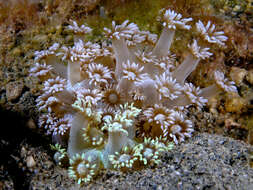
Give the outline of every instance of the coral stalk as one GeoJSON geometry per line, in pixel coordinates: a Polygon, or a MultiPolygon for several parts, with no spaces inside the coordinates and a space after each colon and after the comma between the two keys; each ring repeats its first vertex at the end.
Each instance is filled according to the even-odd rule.
{"type": "Polygon", "coordinates": [[[188,54],[182,63],[177,67],[175,71],[173,71],[172,75],[180,84],[184,84],[185,81],[188,76],[194,71],[198,64],[200,60],[200,59],[195,57],[190,53],[188,53],[188,54]]]}
{"type": "Polygon", "coordinates": [[[133,62],[133,57],[130,52],[124,39],[112,39],[112,47],[115,53],[116,61],[115,75],[118,80],[122,77],[123,71],[123,63],[127,63],[128,60],[132,62],[133,62]]]}
{"type": "Polygon", "coordinates": [[[173,40],[175,34],[175,30],[174,29],[170,29],[166,27],[162,30],[162,31],[161,35],[152,52],[152,54],[156,56],[158,58],[160,58],[166,56],[168,53],[173,40]]]}

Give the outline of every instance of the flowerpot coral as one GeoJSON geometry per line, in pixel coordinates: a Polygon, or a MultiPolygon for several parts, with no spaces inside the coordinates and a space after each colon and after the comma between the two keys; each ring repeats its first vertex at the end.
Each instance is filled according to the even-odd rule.
{"type": "Polygon", "coordinates": [[[162,10],[158,19],[164,27],[159,38],[147,31],[141,31],[136,24],[126,21],[119,25],[113,22],[111,29],[107,28],[104,29],[105,36],[109,38],[109,43],[98,44],[84,41],[82,36],[93,31],[86,25],[78,26],[76,22],[67,28],[75,33],[75,42],[73,47],[68,47],[55,43],[47,50],[35,52],[35,63],[31,71],[31,75],[38,78],[44,82],[43,94],[37,98],[37,105],[42,114],[39,125],[46,128],[47,133],[57,136],[68,136],[67,154],[70,159],[69,175],[80,183],[89,182],[103,168],[126,170],[131,170],[149,164],[159,164],[162,153],[173,148],[170,142],[179,143],[192,136],[194,125],[187,117],[185,108],[191,105],[201,109],[207,103],[208,99],[223,90],[230,92],[237,92],[233,82],[227,80],[222,72],[218,71],[214,72],[215,85],[201,89],[186,81],[188,77],[202,60],[207,59],[213,55],[212,50],[208,45],[224,46],[227,38],[222,31],[216,31],[215,25],[210,22],[205,24],[197,20],[195,37],[188,45],[189,50],[180,65],[177,61],[178,57],[172,53],[171,47],[177,30],[184,30],[188,32],[194,27],[193,19],[186,18],[172,10],[162,10]],[[137,131],[142,134],[137,135],[137,131]]]}

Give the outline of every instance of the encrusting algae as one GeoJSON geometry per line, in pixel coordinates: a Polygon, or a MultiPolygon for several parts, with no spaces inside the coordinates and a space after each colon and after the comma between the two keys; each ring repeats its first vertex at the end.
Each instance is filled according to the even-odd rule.
{"type": "MultiPolygon", "coordinates": [[[[196,68],[201,61],[209,58],[213,55],[212,47],[219,48],[224,47],[227,38],[222,31],[217,31],[215,25],[209,21],[205,23],[199,20],[194,24],[192,18],[184,18],[181,14],[169,9],[162,9],[158,19],[163,27],[160,37],[147,31],[141,31],[137,25],[126,20],[120,26],[113,21],[112,28],[104,28],[104,33],[108,40],[100,44],[84,41],[84,36],[93,31],[88,26],[84,25],[79,26],[75,21],[67,28],[75,34],[74,47],[68,47],[55,43],[47,50],[35,52],[35,63],[31,71],[31,75],[38,78],[44,82],[43,94],[37,98],[37,105],[42,114],[39,121],[39,125],[45,128],[48,134],[52,134],[54,138],[62,139],[67,138],[68,142],[67,154],[70,160],[69,176],[76,180],[78,184],[90,182],[95,175],[102,169],[118,169],[124,171],[140,168],[149,164],[159,164],[161,155],[173,148],[173,143],[177,144],[184,141],[187,137],[191,137],[194,130],[193,122],[187,118],[187,107],[194,106],[201,110],[210,99],[222,91],[237,93],[234,82],[228,80],[221,71],[215,71],[213,76],[215,84],[202,89],[187,82],[187,78],[196,68]],[[177,63],[178,57],[170,50],[177,30],[191,31],[193,27],[197,31],[194,39],[189,42],[188,49],[181,64],[177,63]]],[[[66,154],[58,144],[55,149],[63,155],[58,157],[60,161],[66,154]]]]}

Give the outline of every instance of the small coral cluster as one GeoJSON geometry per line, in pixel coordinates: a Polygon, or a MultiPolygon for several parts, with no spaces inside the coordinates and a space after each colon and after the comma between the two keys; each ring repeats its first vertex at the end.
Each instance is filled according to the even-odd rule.
{"type": "Polygon", "coordinates": [[[69,175],[79,183],[88,182],[103,168],[119,169],[123,171],[141,167],[148,164],[159,164],[161,153],[172,149],[172,141],[177,144],[193,134],[194,128],[192,121],[187,118],[187,107],[191,105],[200,109],[207,103],[208,99],[223,90],[230,92],[237,92],[233,82],[227,80],[222,72],[218,71],[214,73],[215,84],[205,88],[201,89],[186,81],[187,77],[194,71],[200,61],[213,55],[207,45],[224,46],[227,39],[223,32],[215,30],[215,25],[209,22],[205,25],[199,20],[196,24],[196,37],[188,46],[189,50],[181,64],[178,63],[179,58],[170,51],[176,30],[191,30],[192,18],[182,18],[182,15],[168,9],[162,10],[159,19],[164,28],[159,38],[147,31],[141,31],[136,24],[126,21],[119,25],[113,22],[111,29],[105,28],[104,33],[109,38],[109,42],[100,44],[84,41],[84,35],[93,31],[85,25],[79,26],[75,21],[67,28],[75,33],[75,42],[73,47],[67,47],[54,44],[47,50],[35,52],[35,64],[31,71],[31,75],[37,77],[44,82],[43,94],[37,98],[38,109],[43,113],[39,121],[39,125],[44,127],[48,133],[56,137],[68,137],[68,148],[67,153],[70,160],[69,175]]]}

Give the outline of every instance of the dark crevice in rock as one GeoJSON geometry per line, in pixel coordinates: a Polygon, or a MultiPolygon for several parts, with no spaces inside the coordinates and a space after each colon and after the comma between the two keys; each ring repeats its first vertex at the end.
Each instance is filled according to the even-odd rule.
{"type": "Polygon", "coordinates": [[[9,111],[7,111],[0,107],[1,123],[2,121],[1,127],[2,129],[0,135],[0,151],[1,153],[0,166],[3,167],[3,172],[0,173],[0,182],[8,179],[9,181],[10,177],[14,184],[14,189],[20,190],[21,189],[29,189],[29,180],[27,177],[25,172],[19,166],[20,148],[21,143],[25,141],[33,146],[43,146],[44,150],[50,144],[50,140],[44,136],[27,127],[27,122],[29,118],[24,117],[17,113],[9,111]]]}

